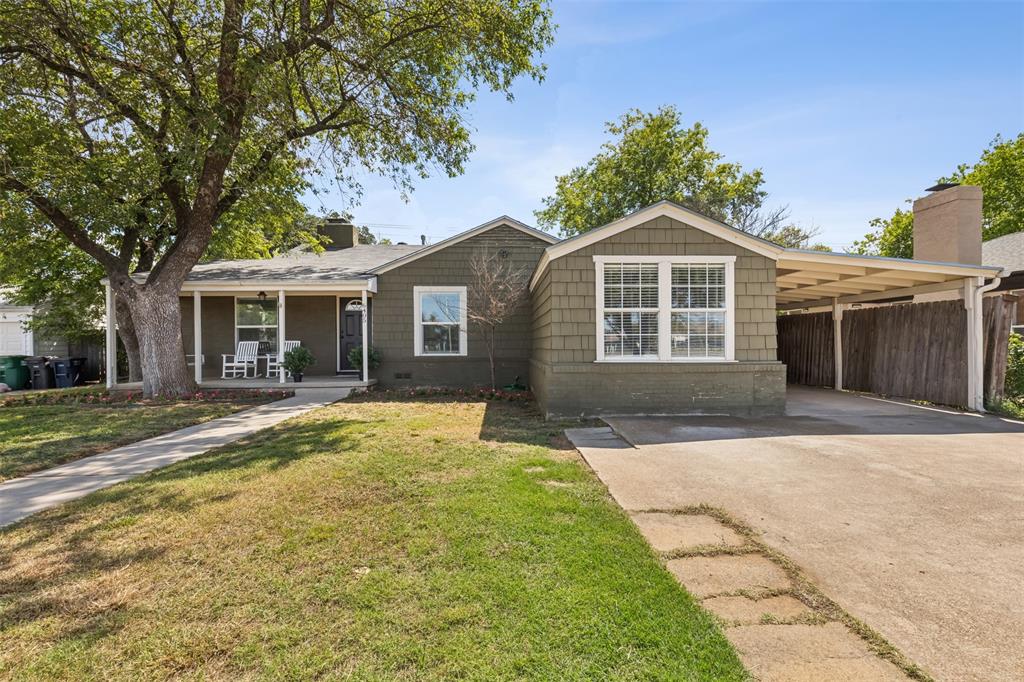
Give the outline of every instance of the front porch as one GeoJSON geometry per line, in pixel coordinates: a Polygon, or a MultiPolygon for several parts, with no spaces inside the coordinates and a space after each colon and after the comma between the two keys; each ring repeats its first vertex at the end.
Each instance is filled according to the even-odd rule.
{"type": "MultiPolygon", "coordinates": [[[[369,376],[368,354],[363,354],[362,366],[349,360],[350,350],[372,343],[370,318],[376,278],[310,283],[268,281],[209,282],[186,281],[179,297],[183,346],[182,351],[198,385],[203,389],[288,387],[293,388],[364,388],[374,383],[369,376]],[[283,364],[286,341],[303,345],[313,356],[316,362],[305,371],[303,383],[296,384],[290,376],[273,366],[283,364]],[[241,341],[258,342],[259,353],[256,361],[243,370],[225,363],[225,356],[235,356],[241,341]]],[[[112,292],[108,291],[107,307],[108,313],[108,349],[116,349],[116,316],[112,292]]],[[[116,383],[116,355],[108,351],[107,388],[132,385],[116,383]]]]}

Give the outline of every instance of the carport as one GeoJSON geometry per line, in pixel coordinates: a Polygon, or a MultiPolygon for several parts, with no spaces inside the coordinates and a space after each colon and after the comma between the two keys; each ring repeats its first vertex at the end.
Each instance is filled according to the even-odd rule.
{"type": "MultiPolygon", "coordinates": [[[[985,293],[999,286],[1000,267],[785,249],[776,260],[777,306],[779,312],[779,358],[799,374],[805,370],[810,379],[796,382],[821,385],[823,376],[837,391],[847,387],[843,376],[862,367],[849,365],[869,361],[890,349],[901,349],[901,355],[878,365],[886,380],[901,380],[901,397],[931,400],[939,383],[944,395],[963,396],[962,400],[941,400],[980,411],[984,410],[985,363],[985,293]],[[855,309],[866,310],[894,304],[911,304],[885,314],[876,310],[872,315],[882,321],[858,334],[844,320],[844,314],[855,309]],[[788,316],[802,312],[799,321],[790,320],[788,316]],[[872,336],[869,350],[863,335],[872,336]]],[[[990,303],[990,317],[999,314],[990,303]]],[[[992,338],[989,344],[998,346],[999,340],[992,338]]]]}

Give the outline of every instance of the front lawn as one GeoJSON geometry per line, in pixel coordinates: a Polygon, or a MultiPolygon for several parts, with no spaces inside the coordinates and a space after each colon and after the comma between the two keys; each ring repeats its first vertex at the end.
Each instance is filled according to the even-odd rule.
{"type": "Polygon", "coordinates": [[[117,396],[114,402],[103,402],[108,394],[104,391],[73,389],[23,394],[10,394],[1,399],[9,404],[0,405],[0,482],[174,430],[230,414],[277,397],[249,392],[211,401],[157,402],[140,401],[130,396],[117,396]]]}
{"type": "Polygon", "coordinates": [[[603,487],[558,436],[560,426],[542,423],[529,404],[435,397],[388,401],[372,394],[318,410],[222,450],[184,462],[33,517],[0,534],[0,677],[86,679],[191,678],[253,678],[632,680],[744,679],[744,670],[712,619],[680,588],[603,487]]]}

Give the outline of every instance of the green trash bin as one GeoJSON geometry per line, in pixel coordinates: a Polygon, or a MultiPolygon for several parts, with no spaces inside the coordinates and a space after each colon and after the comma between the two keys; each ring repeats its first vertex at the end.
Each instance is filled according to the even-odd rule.
{"type": "Polygon", "coordinates": [[[21,390],[27,388],[30,382],[30,375],[29,368],[23,363],[27,356],[19,355],[5,356],[0,357],[0,382],[7,384],[13,390],[21,390]]]}

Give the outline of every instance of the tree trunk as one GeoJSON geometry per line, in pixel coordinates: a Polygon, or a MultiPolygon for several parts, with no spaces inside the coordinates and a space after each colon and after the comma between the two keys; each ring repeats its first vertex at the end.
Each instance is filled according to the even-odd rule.
{"type": "Polygon", "coordinates": [[[173,397],[191,394],[197,389],[192,372],[187,365],[182,341],[180,306],[177,287],[162,285],[155,286],[132,286],[124,297],[132,318],[139,343],[144,397],[165,396],[173,397]]]}
{"type": "Polygon", "coordinates": [[[129,373],[128,381],[133,382],[142,381],[142,371],[140,347],[138,337],[129,307],[121,297],[116,297],[116,312],[118,328],[118,335],[124,345],[127,354],[129,373]]]}
{"type": "Polygon", "coordinates": [[[489,361],[491,385],[492,391],[496,390],[495,369],[494,351],[495,333],[493,325],[485,334],[489,361]]]}

